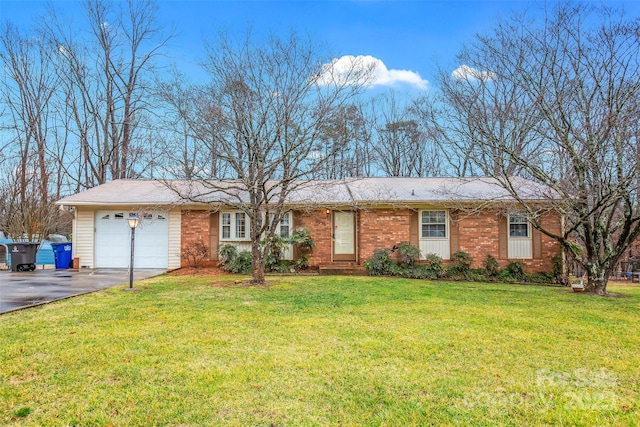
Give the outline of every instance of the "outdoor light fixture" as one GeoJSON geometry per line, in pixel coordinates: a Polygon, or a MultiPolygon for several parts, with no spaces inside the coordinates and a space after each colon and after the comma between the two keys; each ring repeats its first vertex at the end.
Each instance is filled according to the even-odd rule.
{"type": "Polygon", "coordinates": [[[134,290],[133,285],[134,256],[135,229],[139,225],[140,219],[134,214],[130,214],[128,220],[128,224],[131,230],[131,239],[130,260],[129,283],[129,290],[134,290]]]}
{"type": "Polygon", "coordinates": [[[330,214],[330,210],[328,209],[326,209],[326,213],[325,211],[326,215],[328,215],[330,214]]]}
{"type": "Polygon", "coordinates": [[[138,225],[140,220],[139,219],[135,214],[130,214],[128,221],[129,226],[131,229],[135,229],[138,225]]]}

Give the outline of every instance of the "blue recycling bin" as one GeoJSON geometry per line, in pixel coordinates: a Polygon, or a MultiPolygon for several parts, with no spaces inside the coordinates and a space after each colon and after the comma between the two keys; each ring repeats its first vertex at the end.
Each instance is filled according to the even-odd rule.
{"type": "Polygon", "coordinates": [[[52,246],[55,258],[55,265],[56,269],[67,269],[71,267],[72,261],[72,243],[67,242],[65,243],[52,243],[51,246],[52,246]]]}

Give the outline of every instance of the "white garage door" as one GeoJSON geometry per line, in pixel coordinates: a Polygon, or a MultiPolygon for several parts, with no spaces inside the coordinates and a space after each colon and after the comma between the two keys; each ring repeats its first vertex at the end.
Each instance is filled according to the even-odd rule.
{"type": "MultiPolygon", "coordinates": [[[[95,226],[95,265],[99,268],[128,268],[130,260],[131,232],[127,220],[130,214],[124,210],[96,211],[95,226]]],[[[168,268],[168,211],[151,211],[137,214],[141,221],[135,231],[134,268],[168,268]]]]}

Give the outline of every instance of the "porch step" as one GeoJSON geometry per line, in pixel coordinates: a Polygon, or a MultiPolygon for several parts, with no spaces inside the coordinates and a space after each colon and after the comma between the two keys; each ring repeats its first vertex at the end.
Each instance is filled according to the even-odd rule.
{"type": "Polygon", "coordinates": [[[335,262],[337,263],[325,264],[319,266],[319,275],[349,275],[364,276],[368,275],[367,270],[362,266],[355,263],[343,262],[335,262]]]}

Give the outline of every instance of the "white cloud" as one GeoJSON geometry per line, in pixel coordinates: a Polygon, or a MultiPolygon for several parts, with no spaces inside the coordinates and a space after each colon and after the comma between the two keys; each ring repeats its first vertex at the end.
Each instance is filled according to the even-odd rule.
{"type": "Polygon", "coordinates": [[[322,85],[339,84],[363,84],[370,87],[377,86],[390,86],[399,83],[403,83],[412,85],[424,90],[427,86],[428,82],[420,77],[418,73],[407,70],[389,70],[381,60],[375,57],[362,55],[358,56],[347,55],[335,59],[329,64],[324,64],[324,72],[319,78],[318,83],[322,85]]]}
{"type": "Polygon", "coordinates": [[[481,71],[477,69],[470,67],[466,65],[462,65],[452,72],[452,76],[457,79],[474,80],[485,81],[492,80],[495,76],[494,72],[488,71],[481,71]]]}

